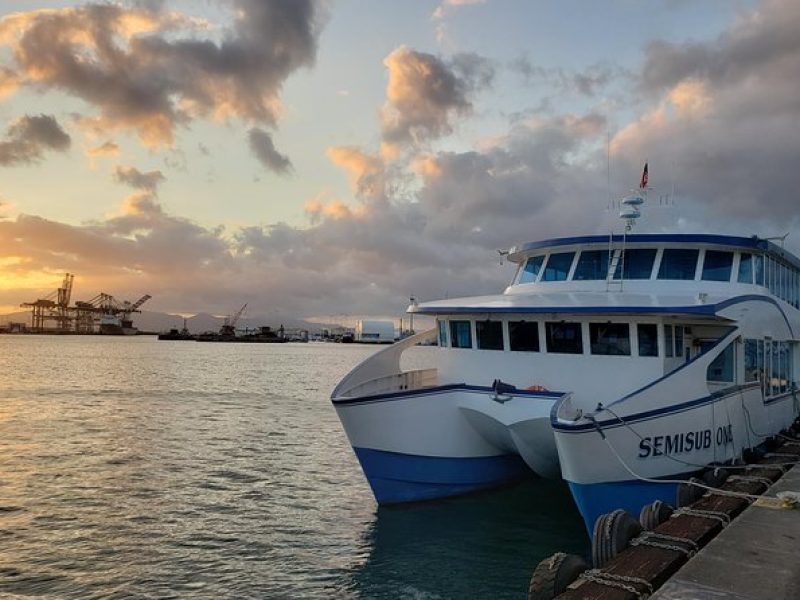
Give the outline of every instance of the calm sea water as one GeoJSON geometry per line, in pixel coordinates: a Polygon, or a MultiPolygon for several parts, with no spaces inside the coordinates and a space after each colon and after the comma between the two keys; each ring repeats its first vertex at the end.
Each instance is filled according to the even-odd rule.
{"type": "MultiPolygon", "coordinates": [[[[559,483],[533,482],[465,498],[397,508],[377,508],[327,397],[338,379],[373,350],[369,347],[325,344],[248,345],[158,341],[152,338],[0,336],[0,598],[425,598],[524,598],[530,571],[544,557],[558,550],[585,552],[588,541],[565,486],[559,483]]],[[[426,348],[411,359],[424,361],[426,348]]]]}

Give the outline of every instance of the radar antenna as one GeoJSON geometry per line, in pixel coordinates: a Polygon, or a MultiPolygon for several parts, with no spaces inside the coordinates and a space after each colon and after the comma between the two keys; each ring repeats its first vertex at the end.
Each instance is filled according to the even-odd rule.
{"type": "Polygon", "coordinates": [[[636,222],[641,216],[641,208],[646,201],[648,191],[653,188],[648,187],[648,163],[645,162],[638,190],[634,190],[620,201],[620,210],[619,217],[625,221],[625,232],[631,231],[636,222]]]}

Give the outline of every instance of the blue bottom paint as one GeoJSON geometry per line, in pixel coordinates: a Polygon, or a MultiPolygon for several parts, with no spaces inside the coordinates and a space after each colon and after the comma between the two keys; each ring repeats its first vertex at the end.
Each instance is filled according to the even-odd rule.
{"type": "Polygon", "coordinates": [[[385,504],[419,501],[454,496],[492,487],[531,476],[532,472],[518,455],[505,455],[489,457],[463,458],[431,457],[405,454],[362,448],[353,448],[378,503],[385,504]]]}
{"type": "Polygon", "coordinates": [[[572,482],[568,482],[571,491],[576,504],[583,518],[590,536],[592,532],[594,523],[598,516],[621,508],[637,519],[642,507],[656,500],[660,500],[675,507],[678,483],[654,483],[632,480],[627,481],[591,484],[579,484],[572,482]]]}

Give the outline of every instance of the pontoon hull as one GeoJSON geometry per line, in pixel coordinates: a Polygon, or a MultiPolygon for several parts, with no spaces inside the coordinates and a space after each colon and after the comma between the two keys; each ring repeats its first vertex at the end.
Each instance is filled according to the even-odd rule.
{"type": "Polygon", "coordinates": [[[426,500],[457,495],[498,486],[530,476],[560,477],[558,458],[548,414],[559,395],[525,392],[499,398],[488,388],[460,385],[363,398],[334,400],[336,410],[378,503],[383,504],[426,500]]]}
{"type": "Polygon", "coordinates": [[[707,465],[728,463],[740,457],[743,450],[757,445],[791,424],[796,415],[793,395],[789,394],[764,402],[757,383],[729,393],[666,406],[660,410],[635,414],[623,405],[614,409],[624,423],[606,411],[597,417],[599,428],[587,423],[571,424],[554,420],[555,435],[564,474],[589,532],[599,515],[621,507],[637,517],[642,507],[658,499],[675,507],[676,501],[677,481],[684,481],[707,465]]]}

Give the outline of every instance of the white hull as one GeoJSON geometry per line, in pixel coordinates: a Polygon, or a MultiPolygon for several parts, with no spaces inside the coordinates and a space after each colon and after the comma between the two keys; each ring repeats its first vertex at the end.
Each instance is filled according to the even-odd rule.
{"type": "Polygon", "coordinates": [[[524,392],[511,398],[504,396],[497,399],[491,390],[465,387],[459,389],[433,389],[429,391],[360,399],[356,402],[335,401],[337,413],[379,503],[400,502],[446,496],[494,486],[535,473],[547,477],[560,477],[558,459],[549,416],[556,399],[554,395],[536,395],[524,392]]]}

